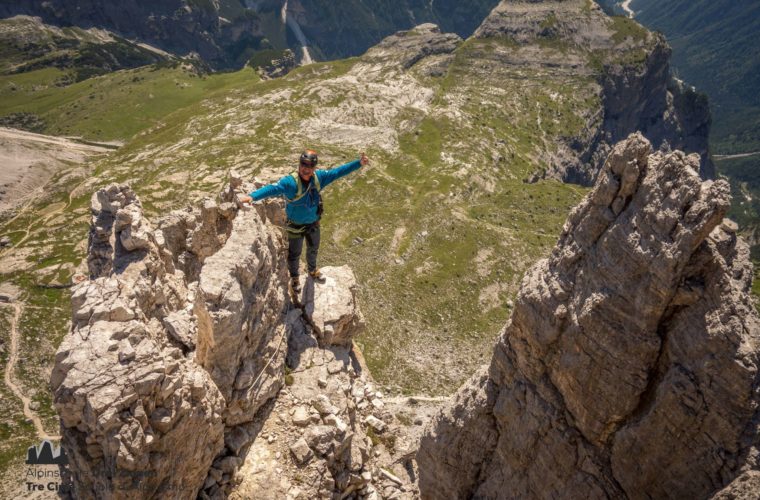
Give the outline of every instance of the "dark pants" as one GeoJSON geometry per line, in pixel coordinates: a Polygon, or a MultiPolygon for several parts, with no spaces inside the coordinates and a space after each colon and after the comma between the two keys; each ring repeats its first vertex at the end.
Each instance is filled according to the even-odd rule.
{"type": "Polygon", "coordinates": [[[299,275],[299,262],[303,247],[303,241],[306,240],[307,246],[306,256],[308,272],[316,271],[317,265],[317,257],[320,241],[320,233],[319,222],[305,226],[301,226],[290,224],[290,228],[298,230],[303,228],[303,232],[298,232],[288,231],[289,246],[288,253],[288,267],[291,278],[299,275]]]}

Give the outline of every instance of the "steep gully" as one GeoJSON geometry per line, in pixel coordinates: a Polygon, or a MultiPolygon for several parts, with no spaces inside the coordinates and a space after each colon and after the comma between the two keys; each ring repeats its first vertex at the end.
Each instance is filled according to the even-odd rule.
{"type": "Polygon", "coordinates": [[[310,64],[314,62],[309,51],[308,45],[308,41],[306,38],[297,21],[293,15],[288,15],[288,1],[286,0],[283,5],[281,12],[281,16],[282,22],[288,26],[296,37],[301,45],[302,53],[300,64],[305,65],[310,64]]]}

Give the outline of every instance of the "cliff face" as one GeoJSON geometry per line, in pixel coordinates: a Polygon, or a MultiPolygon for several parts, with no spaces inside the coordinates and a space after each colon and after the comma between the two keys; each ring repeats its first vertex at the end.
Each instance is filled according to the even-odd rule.
{"type": "Polygon", "coordinates": [[[420,489],[424,498],[481,497],[545,497],[677,497],[704,498],[756,464],[755,454],[760,322],[749,295],[752,274],[747,245],[736,237],[736,225],[723,218],[730,200],[725,181],[700,181],[697,155],[651,153],[651,145],[639,134],[614,147],[591,193],[571,212],[552,256],[537,263],[524,277],[512,316],[500,336],[492,360],[457,393],[452,404],[442,410],[428,430],[417,457],[420,469],[420,489]]]}
{"type": "Polygon", "coordinates": [[[671,49],[660,35],[653,35],[656,41],[651,51],[646,54],[642,64],[625,66],[613,65],[605,67],[601,81],[603,86],[605,111],[601,134],[597,141],[605,143],[604,153],[608,152],[609,147],[635,131],[640,131],[656,149],[677,150],[700,154],[700,173],[703,178],[715,178],[715,168],[708,154],[708,142],[711,120],[707,97],[672,76],[670,68],[671,49]]]}
{"type": "Polygon", "coordinates": [[[288,0],[288,15],[294,16],[306,37],[327,59],[333,59],[359,55],[384,38],[400,30],[407,30],[424,23],[436,23],[444,32],[455,33],[463,38],[469,37],[498,1],[494,0],[473,0],[465,4],[451,0],[440,0],[433,2],[422,0],[374,0],[370,2],[345,1],[336,3],[329,0],[288,0]]]}
{"type": "Polygon", "coordinates": [[[601,105],[601,113],[587,115],[580,133],[569,134],[562,138],[563,146],[557,154],[547,158],[548,167],[542,175],[587,185],[592,185],[612,145],[639,130],[657,150],[679,149],[700,155],[700,173],[705,178],[714,178],[714,168],[707,154],[710,117],[707,99],[673,78],[670,73],[670,49],[662,36],[647,31],[632,20],[607,17],[596,4],[582,0],[560,1],[502,1],[483,22],[472,36],[483,39],[505,39],[518,47],[539,46],[557,50],[563,54],[558,61],[546,56],[546,52],[511,61],[525,67],[564,68],[576,75],[590,75],[597,83],[591,91],[601,105]]]}

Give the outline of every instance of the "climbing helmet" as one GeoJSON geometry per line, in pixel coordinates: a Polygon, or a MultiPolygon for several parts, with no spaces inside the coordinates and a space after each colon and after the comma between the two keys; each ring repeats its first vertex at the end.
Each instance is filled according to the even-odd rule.
{"type": "Polygon", "coordinates": [[[300,157],[300,165],[315,168],[318,163],[318,157],[317,152],[313,150],[308,149],[303,151],[300,157]]]}

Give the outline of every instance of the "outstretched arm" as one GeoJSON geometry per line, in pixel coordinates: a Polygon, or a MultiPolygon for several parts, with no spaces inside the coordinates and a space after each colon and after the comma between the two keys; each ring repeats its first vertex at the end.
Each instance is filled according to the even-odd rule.
{"type": "Polygon", "coordinates": [[[285,176],[278,181],[277,183],[264,186],[248,194],[248,199],[244,198],[242,202],[259,201],[271,197],[283,195],[288,198],[294,198],[296,188],[290,176],[285,176]]]}
{"type": "Polygon", "coordinates": [[[355,171],[361,167],[368,164],[369,160],[365,153],[362,151],[360,158],[353,161],[332,169],[318,171],[319,178],[322,189],[334,181],[355,171]]]}

